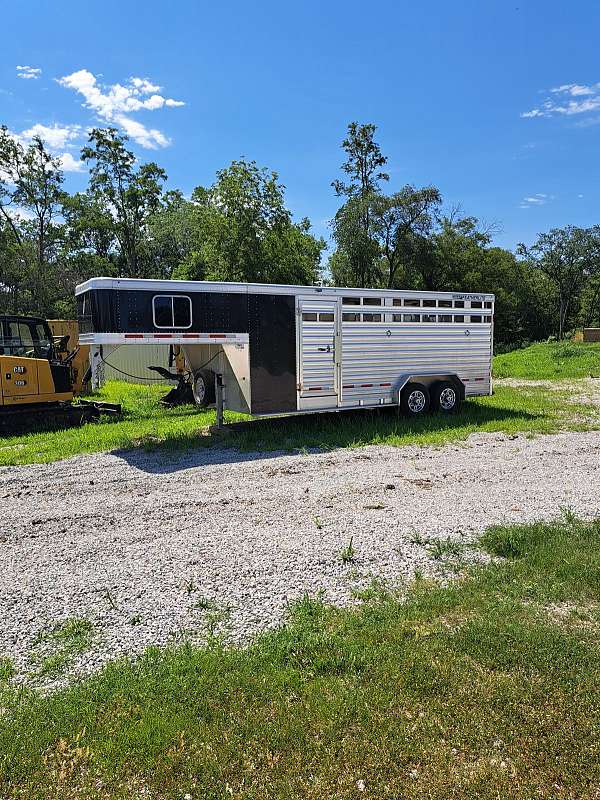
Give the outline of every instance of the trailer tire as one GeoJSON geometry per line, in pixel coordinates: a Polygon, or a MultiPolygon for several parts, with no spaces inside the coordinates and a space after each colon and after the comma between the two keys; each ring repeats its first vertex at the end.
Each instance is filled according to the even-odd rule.
{"type": "Polygon", "coordinates": [[[441,381],[433,387],[431,395],[431,407],[433,411],[438,411],[444,414],[450,414],[455,413],[460,409],[461,403],[461,399],[455,385],[449,381],[441,381]]]}
{"type": "Polygon", "coordinates": [[[194,402],[200,407],[205,408],[215,402],[215,378],[214,373],[210,370],[201,370],[195,374],[193,382],[193,392],[194,402]]]}
{"type": "Polygon", "coordinates": [[[416,417],[424,415],[429,410],[430,404],[430,394],[428,388],[423,384],[415,382],[410,382],[402,389],[400,406],[402,411],[409,416],[416,417]]]}

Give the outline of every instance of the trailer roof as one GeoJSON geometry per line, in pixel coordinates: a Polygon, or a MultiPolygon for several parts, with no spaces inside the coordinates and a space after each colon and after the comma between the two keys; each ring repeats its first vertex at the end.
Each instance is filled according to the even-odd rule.
{"type": "Polygon", "coordinates": [[[232,282],[166,280],[96,277],[76,286],[75,292],[76,296],[92,289],[136,290],[162,292],[174,291],[187,293],[194,292],[210,292],[233,293],[337,296],[342,295],[346,296],[371,295],[376,296],[441,297],[494,300],[494,294],[482,292],[458,292],[392,289],[372,289],[348,287],[311,286],[232,282]]]}

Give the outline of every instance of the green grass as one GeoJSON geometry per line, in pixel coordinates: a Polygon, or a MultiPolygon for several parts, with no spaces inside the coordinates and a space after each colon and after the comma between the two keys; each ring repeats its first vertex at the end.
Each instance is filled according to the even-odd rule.
{"type": "Polygon", "coordinates": [[[473,568],[464,579],[443,587],[421,579],[412,585],[404,602],[380,589],[355,610],[338,610],[307,597],[293,608],[289,625],[260,637],[247,649],[227,649],[214,638],[209,648],[149,649],[136,665],[121,660],[93,678],[46,697],[32,690],[0,689],[0,795],[4,798],[170,798],[267,800],[274,798],[313,800],[363,797],[444,800],[448,798],[594,798],[600,781],[600,521],[585,524],[567,514],[559,523],[493,528],[484,535],[483,544],[497,559],[486,567],[473,568]]]}
{"type": "Polygon", "coordinates": [[[554,342],[556,343],[538,343],[523,349],[496,356],[494,360],[494,376],[500,378],[512,378],[536,380],[559,380],[600,377],[600,343],[554,342]]]}
{"type": "Polygon", "coordinates": [[[89,649],[93,643],[93,625],[89,619],[73,617],[55,625],[49,630],[42,632],[35,641],[40,651],[33,657],[34,669],[30,677],[34,679],[38,678],[45,679],[61,675],[71,664],[74,658],[89,649]]]}
{"type": "MultiPolygon", "coordinates": [[[[565,402],[566,394],[543,387],[522,387],[496,386],[494,396],[469,400],[459,414],[452,416],[431,415],[417,421],[398,416],[393,409],[322,414],[254,421],[243,429],[232,432],[226,440],[207,435],[207,428],[215,422],[215,412],[190,406],[168,409],[159,405],[159,399],[167,390],[162,386],[141,386],[114,381],[108,383],[98,395],[103,400],[123,403],[124,417],[117,422],[105,417],[101,422],[67,430],[35,433],[0,439],[0,466],[31,463],[46,463],[79,454],[135,447],[177,449],[220,444],[247,450],[288,450],[323,449],[371,444],[440,444],[464,439],[473,432],[548,433],[561,429],[582,428],[598,419],[598,409],[565,402]]],[[[559,343],[536,345],[494,358],[494,370],[497,377],[562,380],[579,378],[600,373],[600,345],[559,343]]],[[[248,420],[242,415],[226,412],[226,422],[248,420]]]]}
{"type": "MultiPolygon", "coordinates": [[[[33,463],[47,463],[79,454],[142,446],[147,449],[175,450],[201,446],[223,445],[249,451],[328,449],[338,447],[357,447],[369,444],[409,445],[414,444],[439,444],[463,440],[473,432],[550,433],[562,429],[581,429],[594,424],[598,417],[597,410],[579,404],[565,403],[561,392],[551,392],[539,387],[517,387],[498,386],[493,396],[472,399],[466,403],[460,413],[451,416],[431,415],[414,421],[398,415],[395,409],[333,413],[255,420],[231,432],[227,438],[213,437],[206,433],[208,426],[215,422],[214,410],[201,411],[191,405],[168,410],[157,404],[164,389],[110,381],[100,394],[101,399],[123,402],[124,418],[116,422],[109,419],[80,428],[31,434],[0,439],[0,466],[33,463]]],[[[240,415],[226,413],[226,420],[232,422],[248,419],[240,415]]]]}
{"type": "MultiPolygon", "coordinates": [[[[203,411],[192,405],[169,409],[159,405],[159,399],[168,391],[167,387],[154,385],[150,386],[130,384],[118,381],[110,381],[96,396],[100,400],[123,404],[123,419],[115,421],[106,416],[100,422],[66,430],[30,433],[13,437],[0,438],[0,465],[31,463],[46,463],[80,454],[135,447],[151,447],[157,444],[175,447],[179,445],[188,446],[193,441],[200,441],[204,429],[215,421],[215,411],[203,411]]],[[[241,415],[226,413],[226,420],[244,419],[241,415]]]]}

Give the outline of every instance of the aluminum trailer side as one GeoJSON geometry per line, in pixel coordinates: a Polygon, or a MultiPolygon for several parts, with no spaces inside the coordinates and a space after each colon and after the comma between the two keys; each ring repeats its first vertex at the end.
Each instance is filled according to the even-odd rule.
{"type": "Polygon", "coordinates": [[[76,287],[82,343],[90,345],[93,368],[107,360],[114,348],[130,344],[169,344],[181,347],[198,399],[212,399],[212,388],[208,385],[215,373],[223,376],[225,407],[257,416],[395,405],[401,405],[410,413],[419,413],[431,406],[450,411],[440,401],[440,392],[454,393],[456,406],[466,397],[491,394],[494,295],[485,293],[458,293],[276,285],[96,278],[76,287]],[[406,398],[416,385],[421,396],[411,405],[406,398]]]}

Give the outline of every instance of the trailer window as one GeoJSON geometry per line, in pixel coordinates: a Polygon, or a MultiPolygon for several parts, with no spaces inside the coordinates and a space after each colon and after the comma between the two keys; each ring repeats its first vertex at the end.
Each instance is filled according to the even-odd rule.
{"type": "Polygon", "coordinates": [[[381,298],[378,298],[367,297],[363,298],[363,305],[374,306],[381,306],[382,302],[381,298]]]}
{"type": "Polygon", "coordinates": [[[392,317],[392,321],[395,322],[402,322],[402,315],[400,314],[393,314],[392,317]]]}
{"type": "Polygon", "coordinates": [[[155,295],[153,298],[153,319],[155,328],[190,328],[192,324],[192,305],[190,297],[181,295],[155,295]]]}
{"type": "Polygon", "coordinates": [[[438,317],[438,321],[442,323],[451,323],[453,318],[452,319],[452,315],[450,315],[440,314],[438,317]]]}
{"type": "Polygon", "coordinates": [[[402,304],[402,299],[400,298],[394,298],[393,301],[393,306],[401,306],[402,304]]]}
{"type": "Polygon", "coordinates": [[[438,303],[438,307],[443,308],[451,308],[452,306],[452,301],[450,300],[439,300],[438,303]]]}
{"type": "Polygon", "coordinates": [[[456,300],[455,302],[454,300],[454,307],[457,308],[464,308],[464,301],[460,300],[456,300]]]}
{"type": "Polygon", "coordinates": [[[419,299],[412,298],[408,298],[404,300],[404,304],[405,306],[414,307],[420,307],[421,303],[419,299]]]}
{"type": "Polygon", "coordinates": [[[436,300],[430,299],[424,299],[423,302],[423,307],[434,308],[436,307],[436,300]]]}
{"type": "Polygon", "coordinates": [[[470,320],[471,324],[475,324],[482,323],[483,321],[483,317],[479,316],[471,315],[470,320]]]}
{"type": "Polygon", "coordinates": [[[403,317],[403,321],[406,322],[420,322],[420,318],[421,319],[419,314],[404,314],[403,317]]]}
{"type": "Polygon", "coordinates": [[[381,322],[382,316],[381,314],[370,314],[365,313],[364,315],[363,313],[363,322],[381,322]]]}
{"type": "Polygon", "coordinates": [[[423,314],[422,317],[422,321],[431,323],[432,322],[436,322],[437,318],[435,314],[423,314]]]}
{"type": "Polygon", "coordinates": [[[332,313],[320,313],[319,316],[319,321],[324,322],[333,322],[334,320],[334,314],[332,313]]]}
{"type": "Polygon", "coordinates": [[[471,301],[471,308],[474,309],[481,309],[482,307],[482,302],[478,301],[471,301]]]}
{"type": "Polygon", "coordinates": [[[360,305],[360,298],[356,297],[343,297],[341,302],[345,305],[360,305]]]}
{"type": "Polygon", "coordinates": [[[484,303],[484,307],[487,309],[491,309],[492,307],[492,303],[491,301],[487,301],[484,303]]]}
{"type": "Polygon", "coordinates": [[[484,320],[486,324],[487,323],[490,324],[492,320],[492,317],[490,316],[485,316],[484,320]]]}
{"type": "Polygon", "coordinates": [[[454,315],[454,322],[457,323],[464,323],[465,319],[464,315],[454,315]]]}
{"type": "Polygon", "coordinates": [[[302,317],[303,322],[316,322],[317,320],[317,313],[313,312],[303,312],[302,317]]]}
{"type": "Polygon", "coordinates": [[[343,322],[359,322],[360,320],[360,314],[358,313],[354,313],[346,312],[348,313],[343,313],[342,318],[343,322]]]}

